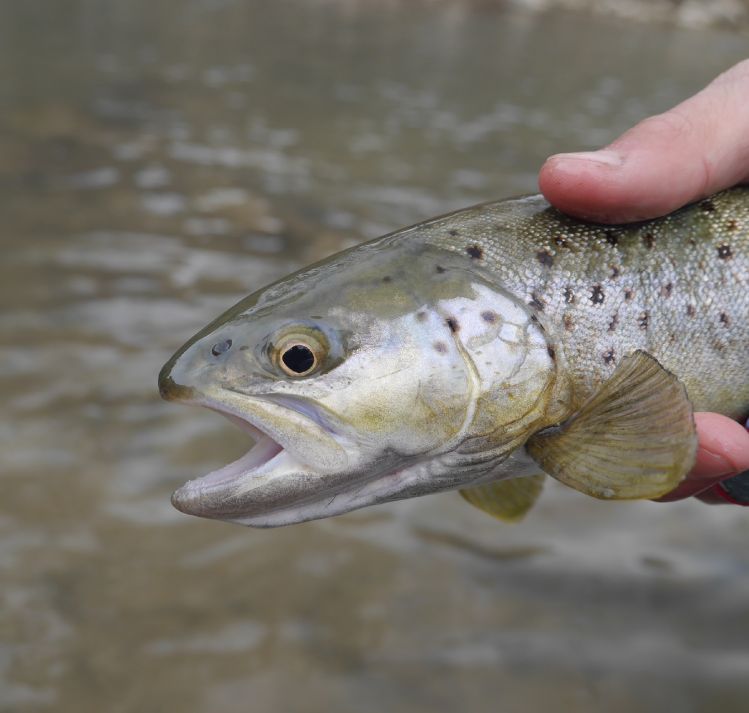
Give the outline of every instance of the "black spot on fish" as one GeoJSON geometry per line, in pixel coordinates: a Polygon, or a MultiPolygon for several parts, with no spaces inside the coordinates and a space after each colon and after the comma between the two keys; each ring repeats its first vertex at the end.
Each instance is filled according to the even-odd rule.
{"type": "Polygon", "coordinates": [[[452,237],[455,237],[459,235],[459,231],[456,229],[451,229],[450,228],[449,233],[452,237]]]}
{"type": "Polygon", "coordinates": [[[536,257],[540,264],[546,267],[553,267],[554,259],[551,253],[547,250],[541,250],[536,253],[536,257]]]}
{"type": "Polygon", "coordinates": [[[540,296],[539,297],[534,291],[531,295],[531,299],[528,304],[532,307],[539,311],[543,311],[545,306],[543,301],[540,296]]]}
{"type": "Polygon", "coordinates": [[[452,317],[448,317],[446,320],[446,323],[450,330],[454,333],[458,332],[460,328],[459,324],[456,318],[452,317]]]}
{"type": "Polygon", "coordinates": [[[434,349],[439,353],[445,353],[448,351],[445,343],[440,341],[438,341],[434,343],[434,349]]]}
{"type": "Polygon", "coordinates": [[[556,356],[555,354],[555,350],[551,345],[547,345],[547,352],[552,361],[555,360],[556,356]]]}
{"type": "Polygon", "coordinates": [[[648,312],[644,312],[640,314],[638,320],[638,324],[641,329],[647,329],[649,321],[649,316],[648,312]]]}
{"type": "Polygon", "coordinates": [[[556,235],[554,238],[554,243],[558,246],[563,248],[567,248],[568,246],[568,242],[564,237],[560,235],[556,235]]]}
{"type": "Polygon", "coordinates": [[[482,319],[488,323],[492,324],[497,321],[498,315],[491,311],[485,311],[481,313],[482,319]]]}
{"type": "Polygon", "coordinates": [[[445,272],[446,271],[445,268],[439,265],[437,265],[435,269],[437,273],[441,274],[445,272]]]}
{"type": "Polygon", "coordinates": [[[620,274],[620,269],[615,265],[611,265],[609,266],[610,270],[610,275],[611,279],[616,279],[620,274]]]}
{"type": "Polygon", "coordinates": [[[632,290],[628,289],[627,288],[624,292],[624,296],[626,301],[631,301],[633,298],[634,294],[632,290]]]}
{"type": "Polygon", "coordinates": [[[605,233],[605,238],[607,243],[615,248],[618,244],[618,236],[613,232],[608,229],[605,233]]]}
{"type": "Polygon", "coordinates": [[[574,328],[574,320],[569,314],[565,314],[563,318],[563,322],[564,326],[567,331],[572,331],[574,328]]]}
{"type": "Polygon", "coordinates": [[[642,239],[643,243],[648,249],[652,249],[655,245],[655,238],[653,234],[648,232],[643,235],[642,239]]]}
{"type": "Polygon", "coordinates": [[[594,304],[602,304],[605,298],[604,291],[600,285],[594,285],[591,290],[591,294],[590,301],[594,304]]]}
{"type": "Polygon", "coordinates": [[[708,212],[714,212],[715,208],[714,203],[708,199],[700,203],[700,207],[703,211],[708,212]]]}
{"type": "Polygon", "coordinates": [[[250,348],[246,345],[244,345],[239,348],[239,351],[245,351],[249,349],[250,348]]]}
{"type": "Polygon", "coordinates": [[[686,309],[688,317],[694,317],[696,314],[696,309],[693,304],[689,304],[686,309]]]}
{"type": "Polygon", "coordinates": [[[478,245],[470,245],[465,248],[467,254],[473,259],[482,259],[483,255],[483,249],[478,245]]]}
{"type": "Polygon", "coordinates": [[[424,312],[416,312],[416,317],[418,321],[423,322],[427,320],[428,315],[424,312]]]}
{"type": "Polygon", "coordinates": [[[672,282],[671,284],[670,282],[665,285],[661,287],[661,289],[660,293],[662,297],[666,298],[670,297],[672,293],[673,287],[672,282]]]}
{"type": "Polygon", "coordinates": [[[602,356],[604,363],[609,364],[613,363],[615,360],[615,353],[613,347],[606,352],[602,356]]]}
{"type": "Polygon", "coordinates": [[[720,322],[725,326],[729,326],[730,324],[730,320],[727,314],[725,313],[721,313],[719,319],[720,317],[720,322]]]}
{"type": "Polygon", "coordinates": [[[384,283],[388,283],[392,282],[392,277],[390,276],[385,276],[382,278],[382,282],[384,283]]]}
{"type": "Polygon", "coordinates": [[[718,246],[717,251],[719,258],[723,260],[729,260],[732,256],[732,251],[730,246],[726,244],[718,246]]]}
{"type": "Polygon", "coordinates": [[[618,313],[615,313],[612,318],[609,324],[608,329],[609,332],[613,332],[615,331],[618,324],[619,318],[618,313]]]}
{"type": "Polygon", "coordinates": [[[573,304],[575,301],[575,296],[573,290],[569,286],[564,289],[564,299],[567,304],[573,304]]]}
{"type": "Polygon", "coordinates": [[[730,220],[726,223],[726,229],[730,231],[733,231],[737,229],[737,223],[734,219],[730,220]]]}

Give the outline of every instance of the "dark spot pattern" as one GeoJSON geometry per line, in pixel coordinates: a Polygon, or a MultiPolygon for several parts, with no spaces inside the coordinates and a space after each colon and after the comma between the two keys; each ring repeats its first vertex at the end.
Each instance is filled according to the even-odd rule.
{"type": "Polygon", "coordinates": [[[437,265],[435,269],[438,274],[441,274],[445,272],[446,271],[445,268],[439,265],[437,265]]]}
{"type": "Polygon", "coordinates": [[[715,204],[710,200],[708,199],[700,203],[700,207],[703,211],[708,212],[715,212],[715,204]]]}
{"type": "Polygon", "coordinates": [[[547,250],[541,250],[536,253],[536,257],[540,264],[546,267],[553,267],[554,259],[551,253],[547,250]]]}
{"type": "Polygon", "coordinates": [[[418,321],[422,322],[426,321],[428,316],[425,312],[417,312],[416,317],[418,321]]]}
{"type": "Polygon", "coordinates": [[[729,260],[732,256],[732,251],[730,246],[726,244],[718,246],[717,251],[719,258],[723,260],[729,260]]]}
{"type": "Polygon", "coordinates": [[[458,332],[460,328],[459,324],[456,318],[452,317],[448,317],[446,320],[446,323],[450,330],[454,333],[458,332]]]}
{"type": "Polygon", "coordinates": [[[730,231],[735,231],[737,228],[737,222],[733,219],[728,221],[726,225],[726,229],[730,231]]]}
{"type": "Polygon", "coordinates": [[[492,324],[496,322],[498,318],[497,314],[491,311],[485,311],[481,313],[482,319],[486,322],[492,324]]]}
{"type": "Polygon", "coordinates": [[[382,278],[382,282],[385,283],[391,283],[392,281],[392,277],[387,275],[382,278]]]}
{"type": "Polygon", "coordinates": [[[649,321],[649,312],[642,312],[638,318],[638,324],[641,329],[647,329],[649,321]]]}
{"type": "Polygon", "coordinates": [[[563,317],[563,322],[564,326],[567,331],[572,331],[574,328],[574,321],[570,314],[565,314],[563,317]]]}
{"type": "Polygon", "coordinates": [[[616,279],[620,274],[620,270],[618,266],[614,265],[609,265],[610,271],[610,275],[611,279],[616,279]]]}
{"type": "Polygon", "coordinates": [[[540,296],[539,297],[534,291],[531,295],[531,298],[528,304],[535,309],[539,311],[543,311],[545,306],[543,301],[540,296]]]}
{"type": "Polygon", "coordinates": [[[553,362],[556,358],[555,350],[553,346],[549,345],[547,347],[547,353],[553,362]]]}
{"type": "Polygon", "coordinates": [[[606,352],[602,355],[604,363],[609,364],[613,363],[615,360],[615,353],[612,347],[606,352]]]}
{"type": "Polygon", "coordinates": [[[245,351],[249,349],[249,346],[245,345],[244,345],[239,348],[239,351],[245,351]]]}
{"type": "Polygon", "coordinates": [[[653,234],[648,232],[644,234],[642,240],[644,245],[649,249],[653,249],[655,245],[655,238],[653,234]]]}
{"type": "Polygon", "coordinates": [[[633,298],[634,294],[632,290],[628,289],[627,288],[624,292],[624,296],[626,301],[631,301],[633,298]]]}
{"type": "Polygon", "coordinates": [[[605,299],[604,291],[600,285],[594,285],[591,291],[591,295],[590,300],[593,304],[602,304],[605,299]]]}
{"type": "Polygon", "coordinates": [[[459,232],[457,229],[450,229],[449,232],[450,236],[454,237],[458,236],[459,232]]]}
{"type": "Polygon", "coordinates": [[[573,304],[575,301],[575,296],[573,290],[569,286],[564,289],[564,299],[567,304],[573,304]]]}
{"type": "Polygon", "coordinates": [[[483,252],[482,248],[478,245],[470,245],[465,248],[466,252],[472,259],[476,259],[478,260],[483,258],[483,252]]]}
{"type": "Polygon", "coordinates": [[[696,309],[694,305],[690,304],[689,304],[686,309],[688,317],[694,317],[696,314],[696,309]]]}
{"type": "Polygon", "coordinates": [[[673,289],[673,284],[669,282],[661,287],[660,295],[664,298],[668,298],[671,296],[673,289]]]}
{"type": "Polygon", "coordinates": [[[440,341],[438,341],[434,343],[434,349],[439,353],[443,354],[447,352],[447,347],[445,343],[440,341]]]}
{"type": "Polygon", "coordinates": [[[608,229],[605,233],[605,238],[607,243],[613,247],[616,247],[618,244],[618,236],[608,229]]]}
{"type": "Polygon", "coordinates": [[[560,235],[556,235],[554,238],[554,243],[558,246],[563,248],[567,248],[568,246],[568,242],[565,238],[565,237],[560,235]]]}
{"type": "Polygon", "coordinates": [[[720,313],[720,322],[725,326],[730,326],[730,321],[729,316],[725,313],[720,313]]]}
{"type": "Polygon", "coordinates": [[[615,331],[619,321],[619,317],[618,313],[615,313],[610,321],[608,328],[609,333],[610,332],[614,332],[615,331]]]}

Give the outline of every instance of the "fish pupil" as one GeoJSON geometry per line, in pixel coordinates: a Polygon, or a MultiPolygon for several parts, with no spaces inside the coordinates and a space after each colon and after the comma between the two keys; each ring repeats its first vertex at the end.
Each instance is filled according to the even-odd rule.
{"type": "Polygon", "coordinates": [[[311,349],[304,345],[298,344],[291,347],[284,352],[281,358],[285,366],[291,371],[298,374],[302,374],[308,372],[314,365],[315,361],[315,357],[311,349]]]}

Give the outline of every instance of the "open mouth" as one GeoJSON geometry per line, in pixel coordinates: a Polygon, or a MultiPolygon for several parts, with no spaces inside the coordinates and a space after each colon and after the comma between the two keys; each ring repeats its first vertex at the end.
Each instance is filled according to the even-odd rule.
{"type": "Polygon", "coordinates": [[[235,483],[241,478],[249,476],[271,461],[284,450],[282,446],[265,433],[247,421],[232,414],[214,409],[251,436],[254,442],[250,450],[238,459],[198,479],[203,488],[219,487],[235,483]]]}
{"type": "Polygon", "coordinates": [[[347,459],[346,452],[337,441],[330,426],[312,405],[286,397],[256,397],[223,390],[213,398],[191,399],[188,403],[201,405],[219,413],[250,435],[254,442],[250,450],[236,460],[206,475],[187,482],[172,495],[172,503],[180,512],[203,517],[235,520],[250,513],[261,514],[287,507],[312,494],[323,473],[341,470],[347,459]]]}

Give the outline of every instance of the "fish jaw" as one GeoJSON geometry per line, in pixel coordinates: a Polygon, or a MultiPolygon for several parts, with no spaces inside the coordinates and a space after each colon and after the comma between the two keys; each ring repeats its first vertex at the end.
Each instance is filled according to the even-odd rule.
{"type": "Polygon", "coordinates": [[[199,405],[221,413],[253,438],[254,446],[237,460],[202,477],[189,481],[173,494],[172,503],[180,511],[194,516],[238,522],[254,526],[256,517],[261,517],[264,524],[272,512],[293,511],[300,502],[328,498],[346,482],[356,451],[345,435],[336,431],[328,418],[318,415],[305,403],[295,408],[294,399],[284,398],[282,405],[273,401],[273,396],[250,396],[222,389],[210,394],[196,394],[194,390],[187,396],[180,390],[178,398],[171,398],[190,405],[199,405]]]}

